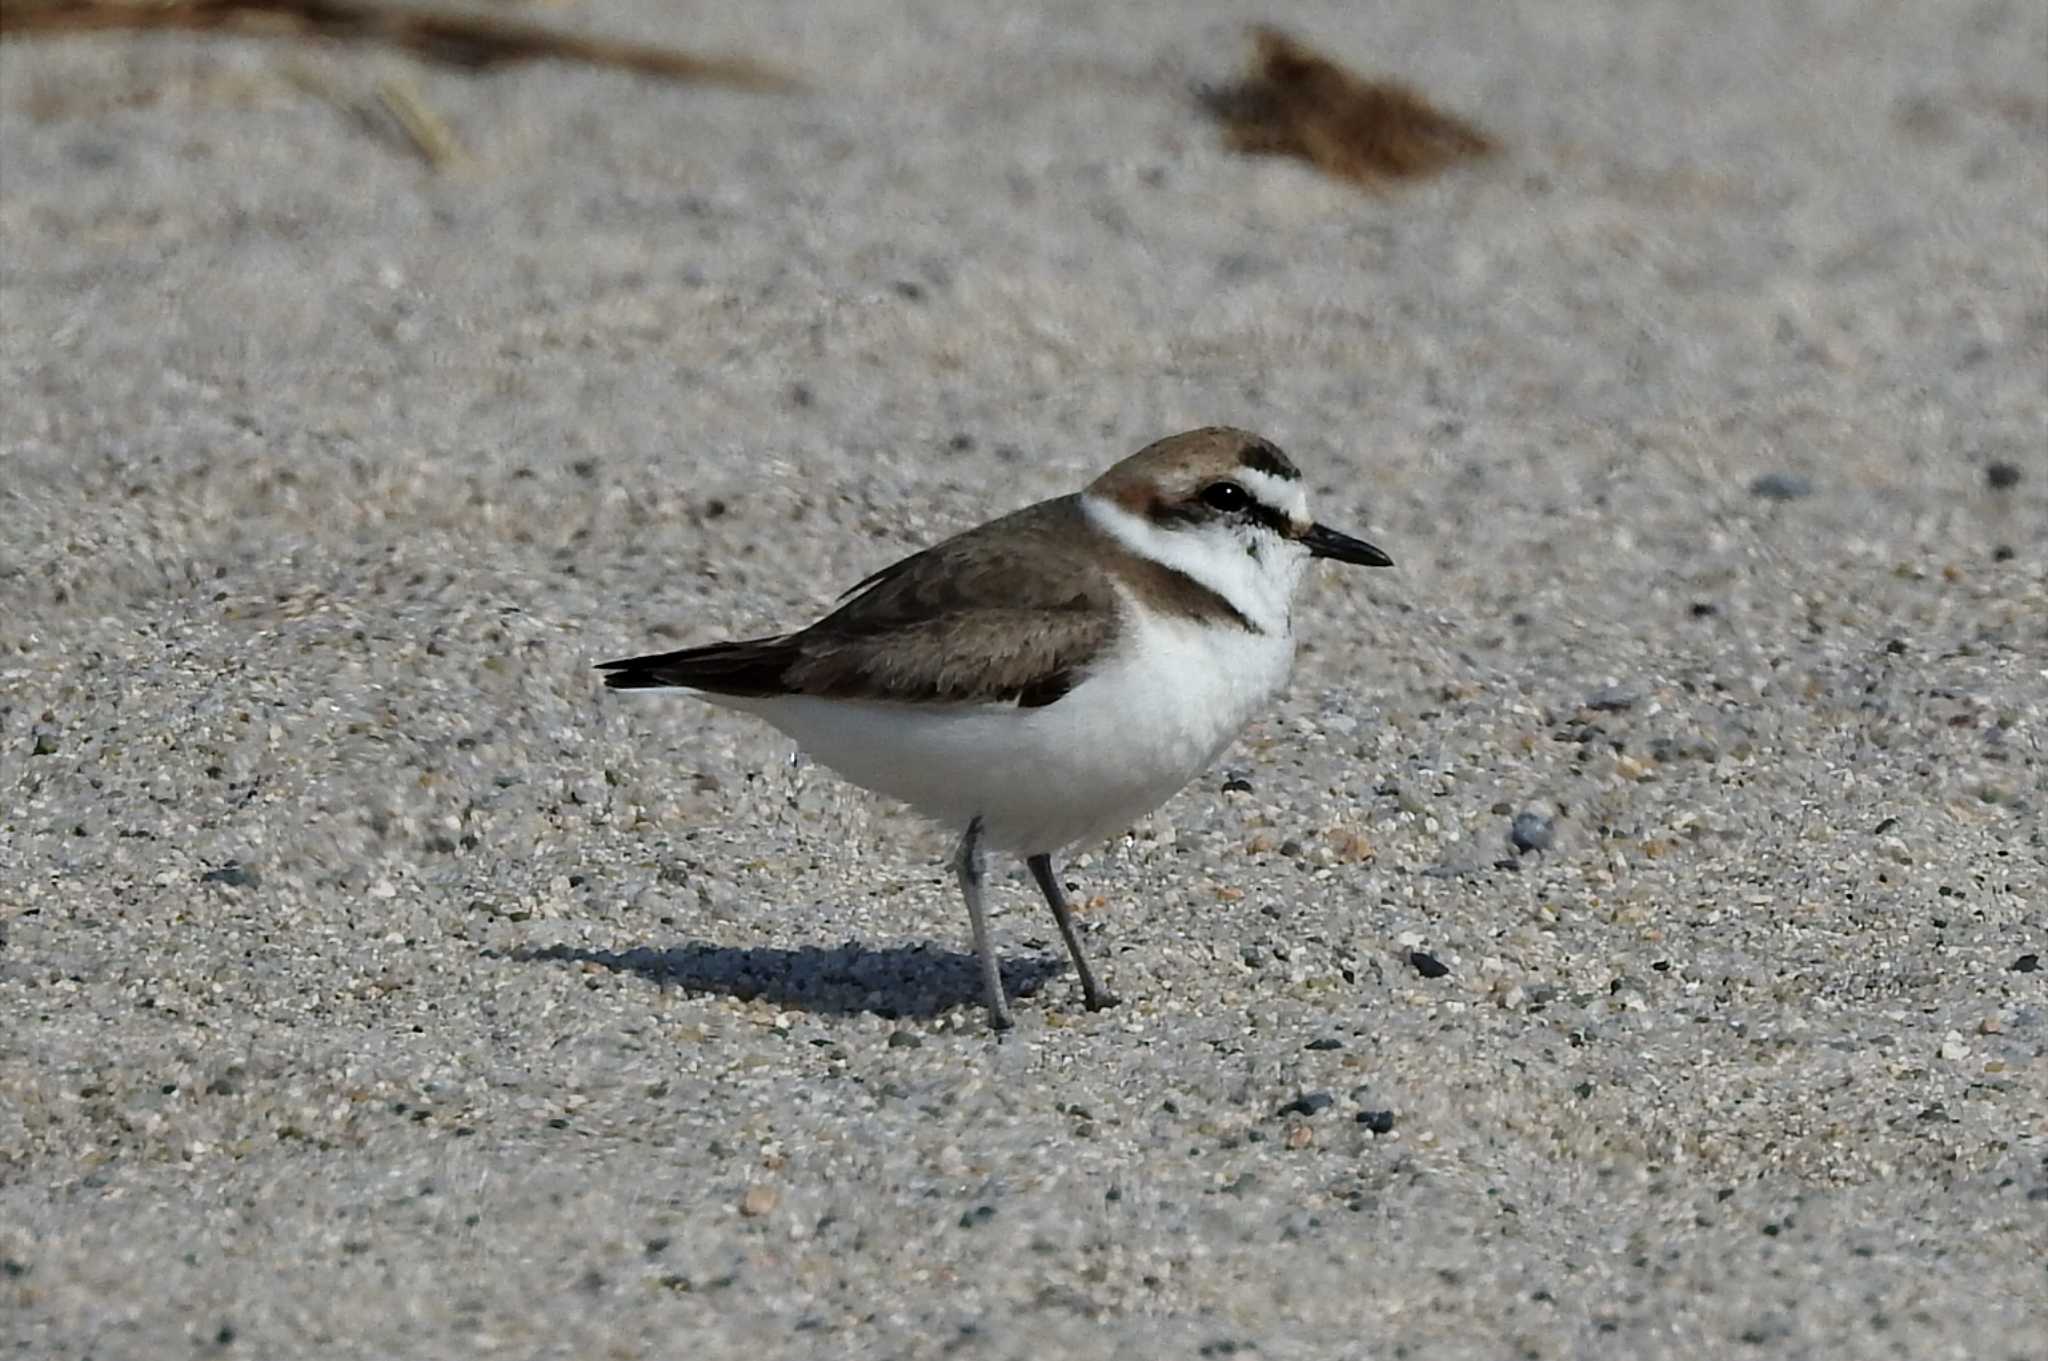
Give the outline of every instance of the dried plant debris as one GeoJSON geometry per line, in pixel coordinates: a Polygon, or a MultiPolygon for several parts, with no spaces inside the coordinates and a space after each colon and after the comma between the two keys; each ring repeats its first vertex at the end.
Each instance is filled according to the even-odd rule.
{"type": "Polygon", "coordinates": [[[1459,161],[1487,156],[1498,149],[1494,140],[1471,123],[1434,107],[1415,90],[1398,82],[1365,80],[1277,29],[1259,26],[1252,31],[1256,49],[1248,77],[1239,85],[1202,92],[1204,103],[1224,124],[1230,145],[1241,152],[1297,155],[1329,174],[1369,185],[1434,174],[1459,161]]]}
{"type": "Polygon", "coordinates": [[[583,37],[476,13],[389,8],[354,0],[5,0],[0,5],[0,37],[43,36],[92,31],[169,29],[229,32],[236,35],[316,39],[379,44],[405,50],[430,61],[476,69],[542,59],[574,61],[679,80],[700,81],[760,90],[791,90],[801,84],[782,72],[744,58],[704,57],[672,49],[583,37]]]}

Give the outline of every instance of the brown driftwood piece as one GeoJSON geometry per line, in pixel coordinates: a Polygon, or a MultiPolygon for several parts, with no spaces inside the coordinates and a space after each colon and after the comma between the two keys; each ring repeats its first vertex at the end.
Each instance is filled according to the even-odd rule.
{"type": "Polygon", "coordinates": [[[1238,85],[1202,92],[1203,102],[1224,125],[1229,145],[1243,152],[1300,156],[1329,174],[1367,184],[1434,174],[1460,160],[1488,156],[1498,149],[1493,139],[1470,122],[1435,108],[1417,90],[1396,81],[1364,79],[1279,30],[1264,26],[1253,29],[1255,52],[1247,77],[1238,85]]]}

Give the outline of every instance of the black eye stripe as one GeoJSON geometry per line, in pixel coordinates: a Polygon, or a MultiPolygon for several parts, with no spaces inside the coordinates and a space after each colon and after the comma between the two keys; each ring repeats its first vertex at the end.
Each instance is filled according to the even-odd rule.
{"type": "Polygon", "coordinates": [[[1285,514],[1253,498],[1242,514],[1283,537],[1292,537],[1293,532],[1291,519],[1285,514]]]}
{"type": "Polygon", "coordinates": [[[1147,510],[1147,518],[1160,525],[1181,525],[1221,519],[1240,518],[1254,522],[1285,538],[1296,537],[1293,522],[1289,515],[1250,496],[1239,510],[1228,512],[1220,511],[1199,499],[1175,502],[1161,501],[1153,503],[1147,510]]]}

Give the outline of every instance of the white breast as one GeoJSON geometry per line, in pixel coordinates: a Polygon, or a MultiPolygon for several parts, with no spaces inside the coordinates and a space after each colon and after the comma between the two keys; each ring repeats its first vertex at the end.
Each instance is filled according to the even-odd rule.
{"type": "Polygon", "coordinates": [[[1158,615],[1132,606],[1113,656],[1059,701],[1036,709],[1004,705],[938,706],[788,696],[720,701],[763,717],[797,741],[809,755],[854,783],[900,800],[949,827],[962,827],[979,813],[990,847],[1030,855],[1115,835],[1161,804],[1210,764],[1286,681],[1294,657],[1292,636],[1284,630],[1260,633],[1158,615]]]}

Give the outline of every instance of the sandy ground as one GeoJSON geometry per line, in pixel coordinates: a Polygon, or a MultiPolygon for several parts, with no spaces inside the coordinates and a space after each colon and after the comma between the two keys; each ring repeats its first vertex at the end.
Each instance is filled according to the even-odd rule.
{"type": "Polygon", "coordinates": [[[2032,1358],[2048,1313],[2048,370],[2048,10],[2030,4],[1347,4],[1262,10],[1363,69],[1408,77],[1504,139],[1498,161],[1383,197],[1222,149],[1188,91],[1237,67],[1249,12],[1225,5],[615,4],[540,12],[577,28],[777,57],[816,82],[802,97],[717,92],[552,66],[482,76],[262,42],[103,39],[0,48],[0,1354],[33,1357],[2032,1358]],[[1022,1004],[1007,1043],[985,1036],[941,832],[845,790],[766,728],[677,696],[604,695],[593,661],[806,620],[843,584],[932,537],[1074,484],[1154,436],[1215,420],[1262,430],[1309,468],[1323,517],[1384,544],[1400,569],[1319,577],[1292,692],[1210,774],[1116,845],[1080,847],[1067,873],[1123,1009],[1086,1014],[1028,879],[1004,866],[995,923],[1022,1004]],[[347,104],[408,81],[471,154],[439,174],[347,104]]]}

